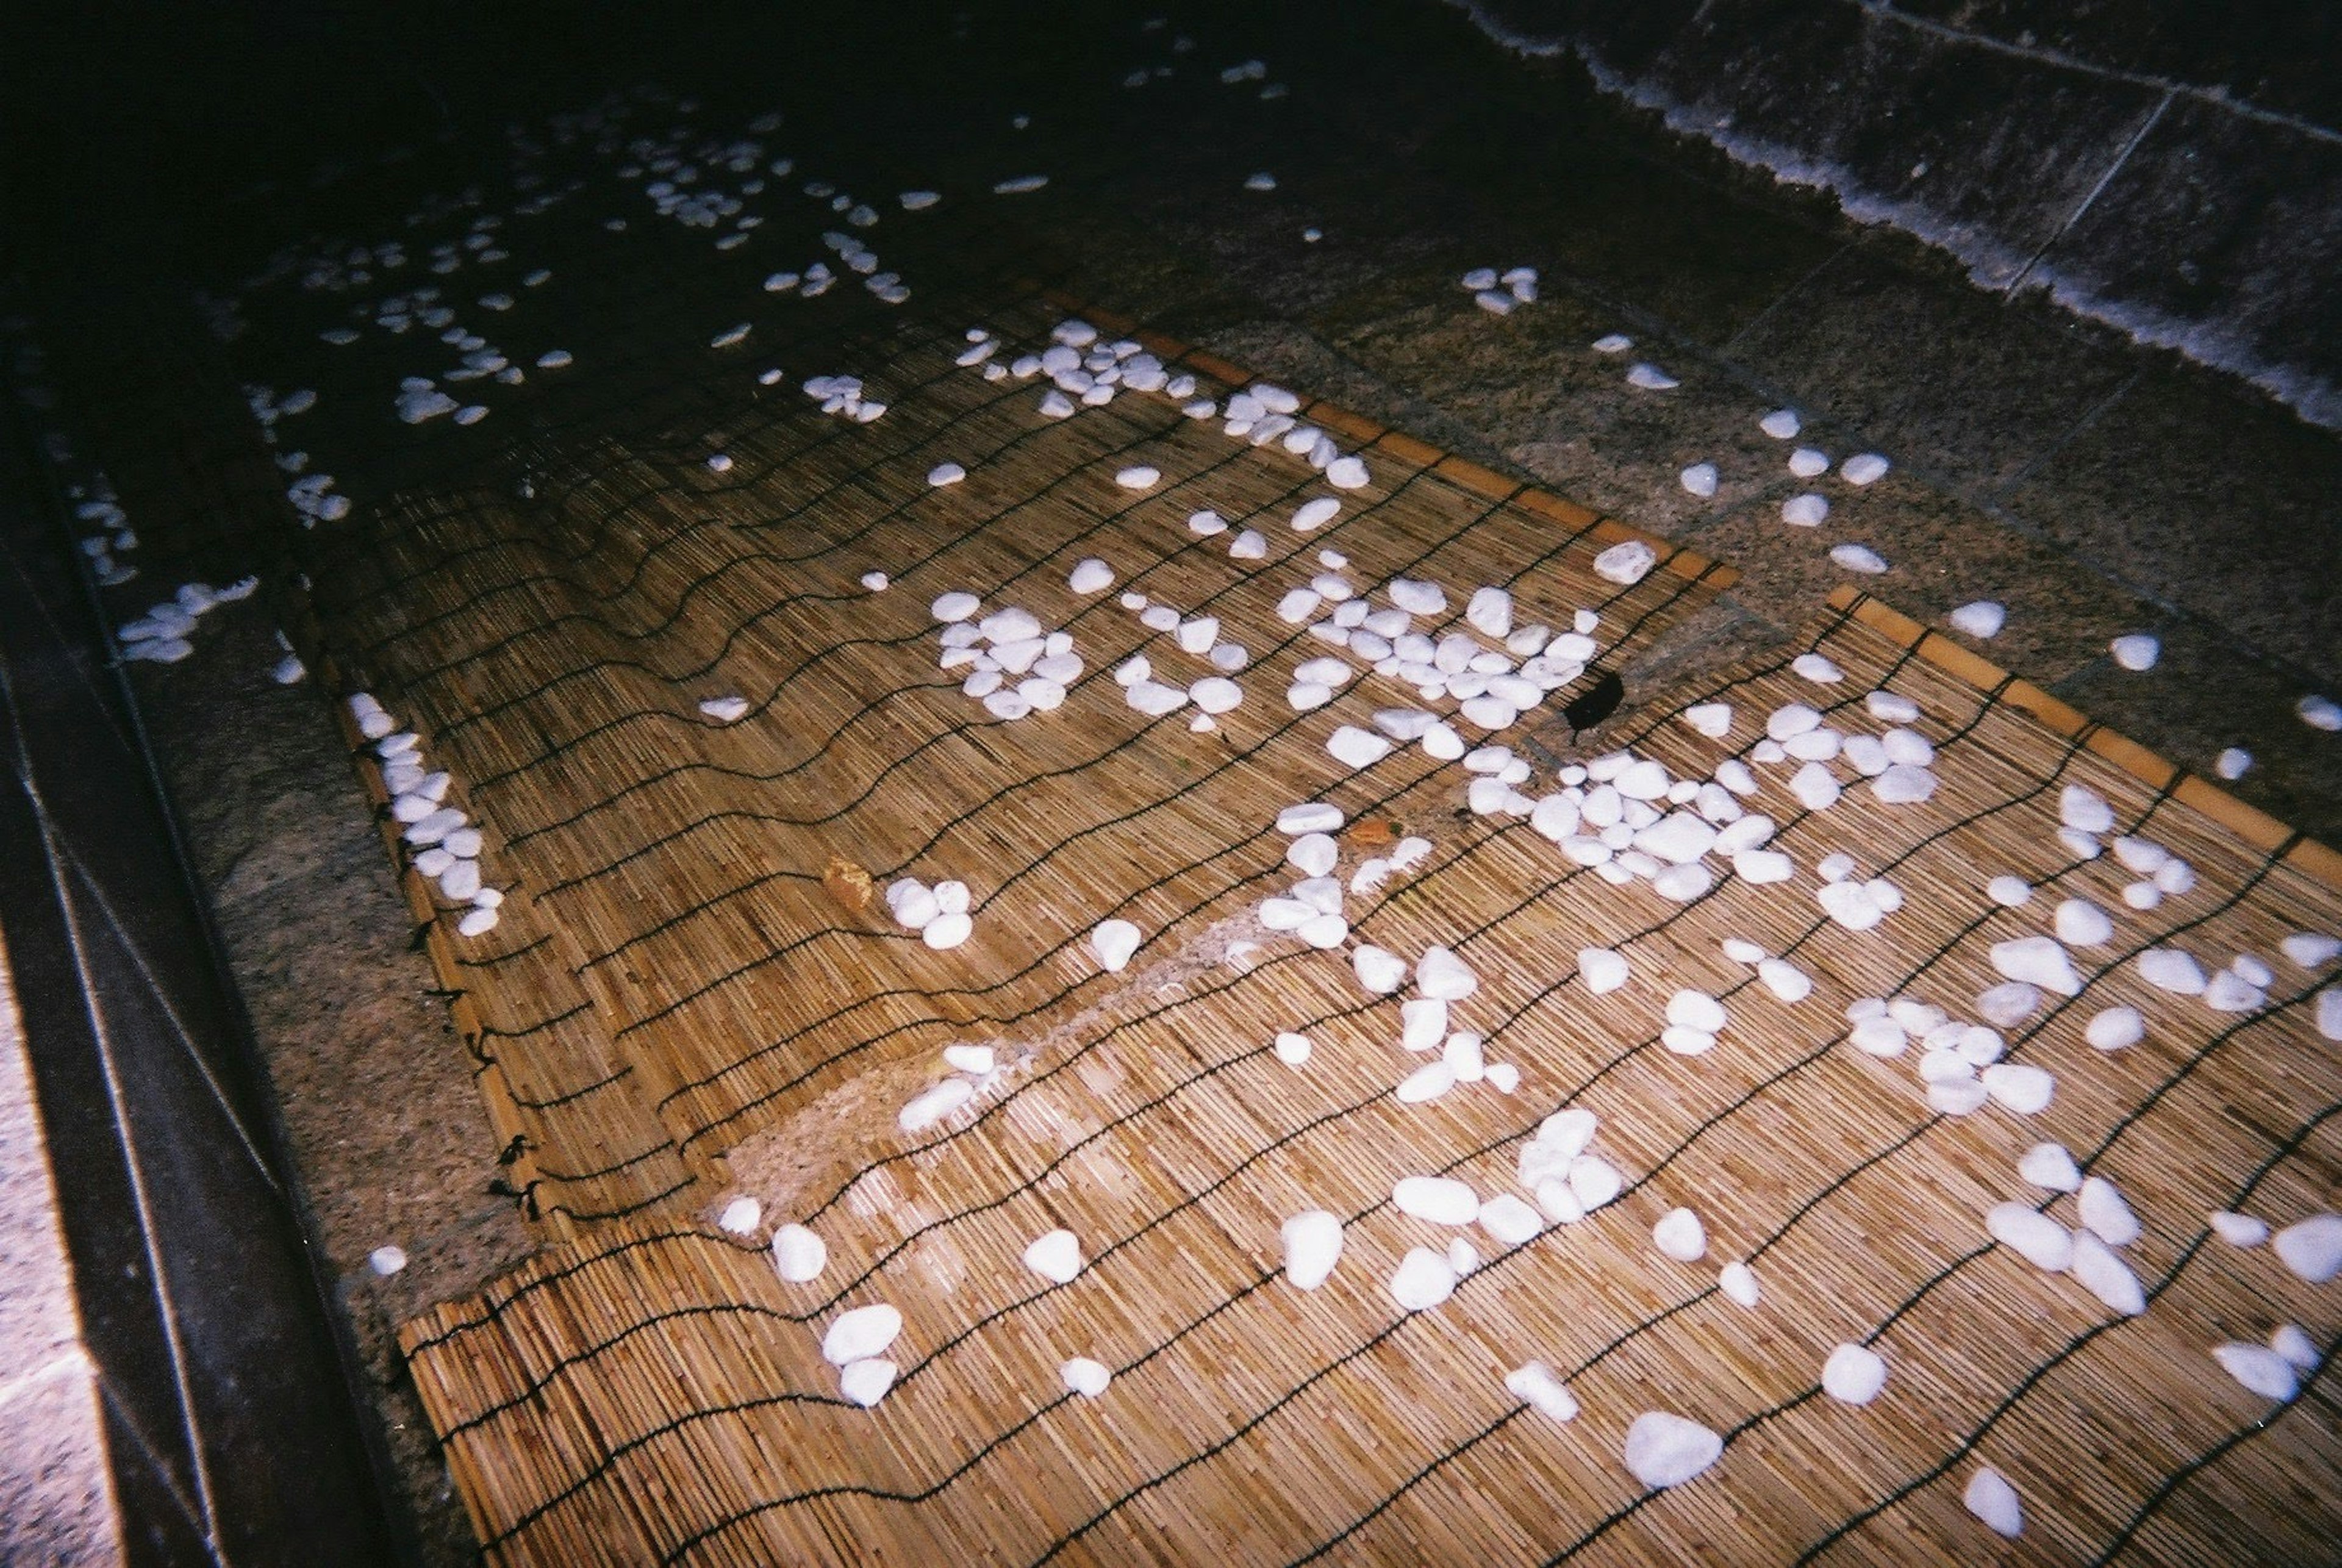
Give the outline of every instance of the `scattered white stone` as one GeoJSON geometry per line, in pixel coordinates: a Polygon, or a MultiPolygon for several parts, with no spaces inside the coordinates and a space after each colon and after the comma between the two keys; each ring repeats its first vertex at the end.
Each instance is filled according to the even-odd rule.
{"type": "Polygon", "coordinates": [[[827,1247],[821,1237],[802,1224],[792,1223],[778,1227],[772,1239],[770,1248],[778,1277],[788,1283],[806,1283],[817,1278],[826,1266],[827,1247]]]}
{"type": "Polygon", "coordinates": [[[2280,949],[2289,961],[2306,970],[2314,970],[2333,960],[2342,950],[2342,940],[2327,934],[2303,931],[2289,934],[2280,942],[2280,949]]]}
{"type": "Polygon", "coordinates": [[[2276,1233],[2270,1243],[2278,1257],[2294,1273],[2311,1283],[2324,1284],[2342,1273],[2342,1215],[2321,1212],[2276,1233]]]}
{"type": "Polygon", "coordinates": [[[1636,1416],[1624,1443],[1623,1457],[1626,1466],[1640,1483],[1650,1489],[1666,1489],[1692,1480],[1710,1467],[1722,1453],[1723,1438],[1711,1429],[1671,1413],[1653,1411],[1636,1416]]]}
{"type": "Polygon", "coordinates": [[[1647,362],[1638,362],[1629,367],[1626,376],[1629,385],[1646,390],[1661,391],[1672,389],[1679,385],[1679,381],[1655,365],[1647,362]]]}
{"type": "Polygon", "coordinates": [[[1354,455],[1345,455],[1330,462],[1324,470],[1325,479],[1336,489],[1347,491],[1364,488],[1370,481],[1369,471],[1363,460],[1354,455]]]}
{"type": "Polygon", "coordinates": [[[2286,1323],[2273,1331],[2269,1341],[2270,1348],[2300,1372],[2314,1370],[2323,1357],[2314,1340],[2298,1324],[2286,1323]]]}
{"type": "Polygon", "coordinates": [[[1595,341],[1591,346],[1595,352],[1609,355],[1624,353],[1632,347],[1632,339],[1623,335],[1614,333],[1606,335],[1595,341]]]}
{"type": "Polygon", "coordinates": [[[2137,971],[2143,979],[2160,989],[2182,995],[2198,995],[2207,989],[2207,981],[2200,966],[2193,956],[2178,949],[2157,947],[2144,950],[2136,960],[2137,971]]]}
{"type": "Polygon", "coordinates": [[[1066,1284],[1080,1273],[1083,1263],[1078,1239],[1071,1230],[1056,1229],[1038,1237],[1025,1249],[1021,1258],[1027,1268],[1057,1284],[1066,1284]]]}
{"type": "Polygon", "coordinates": [[[2124,1316],[2136,1316],[2144,1313],[2147,1304],[2143,1289],[2128,1264],[2099,1236],[2087,1230],[2074,1233],[2074,1250],[2071,1271],[2075,1278],[2113,1312],[2124,1316]]]}
{"type": "Polygon", "coordinates": [[[1326,741],[1326,749],[1331,755],[1354,770],[1367,767],[1388,756],[1393,748],[1393,743],[1386,737],[1353,725],[1344,724],[1336,729],[1326,741]]]}
{"type": "Polygon", "coordinates": [[[1761,1292],[1755,1272],[1745,1263],[1737,1261],[1725,1264],[1718,1276],[1718,1288],[1726,1297],[1744,1308],[1755,1308],[1761,1301],[1761,1292]]]}
{"type": "Polygon", "coordinates": [[[844,1397],[865,1409],[875,1406],[891,1387],[900,1372],[896,1363],[884,1358],[872,1358],[851,1363],[840,1370],[840,1390],[844,1397]]]}
{"type": "Polygon", "coordinates": [[[1992,1099],[2015,1114],[2029,1115],[2047,1108],[2054,1095],[2055,1083],[2053,1076],[2039,1067],[2026,1064],[1997,1063],[1985,1068],[1979,1076],[1982,1085],[1992,1099]]]}
{"type": "Polygon", "coordinates": [[[1343,1243],[1343,1227],[1338,1216],[1323,1210],[1308,1210],[1290,1217],[1281,1228],[1286,1277],[1297,1289],[1314,1290],[1329,1276],[1339,1257],[1343,1243]]]}
{"type": "Polygon", "coordinates": [[[1451,1296],[1459,1277],[1446,1253],[1426,1247],[1419,1246],[1410,1249],[1388,1282],[1387,1291],[1401,1308],[1409,1313],[1426,1311],[1443,1303],[1451,1296]]]}
{"type": "Polygon", "coordinates": [[[1112,1370],[1101,1363],[1087,1357],[1073,1357],[1063,1363],[1059,1369],[1060,1381],[1070,1393],[1095,1399],[1104,1393],[1111,1381],[1112,1370]]]}
{"type": "Polygon", "coordinates": [[[1858,1406],[1867,1405],[1877,1398],[1887,1381],[1887,1367],[1883,1358],[1867,1347],[1846,1342],[1837,1346],[1826,1360],[1820,1381],[1825,1392],[1839,1402],[1858,1406]]]}
{"type": "Polygon", "coordinates": [[[1396,992],[1405,984],[1407,973],[1406,964],[1396,955],[1376,946],[1362,944],[1353,954],[1354,970],[1361,984],[1370,993],[1386,994],[1396,992]]]}
{"type": "Polygon", "coordinates": [[[385,1278],[399,1273],[408,1264],[408,1256],[405,1250],[395,1244],[386,1244],[375,1248],[368,1255],[368,1265],[377,1276],[385,1278]]]}
{"type": "Polygon", "coordinates": [[[744,1195],[733,1198],[720,1213],[717,1223],[722,1230],[734,1234],[751,1234],[759,1227],[762,1212],[760,1201],[752,1196],[744,1195]]]}
{"type": "Polygon", "coordinates": [[[1107,973],[1117,973],[1125,967],[1140,944],[1141,934],[1137,926],[1127,920],[1111,919],[1100,924],[1091,934],[1089,944],[1093,955],[1107,973]]]}
{"type": "Polygon", "coordinates": [[[823,1339],[822,1354],[834,1365],[842,1367],[853,1362],[872,1358],[883,1353],[900,1333],[904,1322],[900,1311],[890,1304],[880,1303],[847,1311],[834,1321],[823,1339]]]}
{"type": "Polygon", "coordinates": [[[2006,624],[2006,609],[2000,603],[1990,601],[1977,601],[1960,606],[1950,613],[1949,621],[1955,628],[1973,637],[1982,640],[1995,637],[2006,624]]]}
{"type": "Polygon", "coordinates": [[[2212,1230],[2229,1244],[2240,1248],[2252,1248],[2265,1243],[2270,1236],[2270,1228],[2267,1222],[2257,1217],[2227,1211],[2215,1211],[2208,1215],[2208,1223],[2212,1230]]]}
{"type": "Polygon", "coordinates": [[[1678,481],[1688,494],[1703,499],[1714,496],[1717,489],[1719,475],[1716,464],[1703,462],[1687,466],[1681,471],[1678,481]]]}
{"type": "Polygon", "coordinates": [[[1866,486],[1883,477],[1889,468],[1888,460],[1877,453],[1861,453],[1849,457],[1841,464],[1840,474],[1847,484],[1859,487],[1866,486]]]}
{"type": "Polygon", "coordinates": [[[1758,424],[1763,433],[1775,439],[1784,441],[1794,439],[1801,431],[1801,421],[1794,410],[1784,408],[1767,413],[1760,420],[1758,424]]]}
{"type": "Polygon", "coordinates": [[[1524,1245],[1543,1231],[1545,1222],[1536,1208],[1518,1197],[1509,1193],[1500,1193],[1481,1204],[1476,1222],[1496,1241],[1509,1246],[1524,1245]]]}
{"type": "Polygon", "coordinates": [[[1391,1202],[1403,1213],[1437,1223],[1459,1227],[1473,1223],[1479,1216],[1481,1203],[1467,1183],[1449,1178],[1414,1176],[1401,1179],[1394,1187],[1391,1202]]]}
{"type": "Polygon", "coordinates": [[[1970,1513],[2000,1536],[2014,1539],[2022,1534],[2023,1514],[2020,1498],[2012,1484],[1997,1469],[1983,1465],[1973,1474],[1963,1492],[1963,1504],[1970,1513]]]}
{"type": "Polygon", "coordinates": [[[1995,1205],[1986,1216],[1987,1229],[1997,1241],[2014,1249],[2037,1267],[2047,1273],[2063,1273],[2072,1264],[2073,1237],[2065,1227],[2026,1204],[2011,1202],[1995,1205]]]}
{"type": "Polygon", "coordinates": [[[1863,544],[1849,543],[1836,545],[1829,551],[1830,559],[1841,568],[1862,574],[1881,574],[1889,570],[1889,564],[1875,551],[1863,544]]]}
{"type": "Polygon", "coordinates": [[[1605,948],[1589,947],[1579,950],[1576,958],[1580,975],[1591,994],[1600,995],[1616,990],[1626,984],[1631,973],[1627,961],[1615,951],[1605,948]]]}
{"type": "Polygon", "coordinates": [[[1810,478],[1825,473],[1830,465],[1826,454],[1812,447],[1799,447],[1792,452],[1787,464],[1792,474],[1800,478],[1810,478]]]}
{"type": "Polygon", "coordinates": [[[2299,699],[2296,705],[2297,714],[2303,723],[2314,728],[2327,732],[2342,731],[2342,704],[2320,694],[2307,694],[2299,699]]]}
{"type": "Polygon", "coordinates": [[[1804,493],[1789,498],[1783,503],[1780,513],[1783,521],[1794,526],[1806,527],[1818,526],[1828,515],[1828,504],[1826,498],[1817,493],[1804,493]]]}
{"type": "Polygon", "coordinates": [[[1989,952],[1994,969],[2009,980],[2026,983],[2067,996],[2078,995],[2083,984],[2064,948],[2048,937],[2029,937],[1997,943],[1989,952]]]}
{"type": "Polygon", "coordinates": [[[1678,1207],[1668,1212],[1654,1225],[1653,1243],[1663,1254],[1677,1262],[1693,1263],[1705,1255],[1706,1245],[1706,1233],[1698,1216],[1687,1208],[1678,1207]]]}
{"type": "Polygon", "coordinates": [[[2070,1154],[2063,1144],[2052,1141],[2035,1144],[2018,1162],[2017,1170],[2021,1177],[2034,1185],[2057,1192],[2075,1192],[2082,1185],[2082,1177],[2070,1154]]]}
{"type": "Polygon", "coordinates": [[[2144,1228],[2118,1190],[2105,1178],[2094,1175],[2086,1179],[2080,1185],[2077,1210],[2084,1226],[2110,1246],[2126,1247],[2137,1242],[2144,1228]]]}
{"type": "Polygon", "coordinates": [[[949,1079],[936,1084],[906,1104],[898,1113],[898,1125],[905,1133],[916,1133],[923,1130],[966,1105],[973,1097],[974,1088],[966,1079],[949,1079]]]}
{"type": "Polygon", "coordinates": [[[2153,667],[2159,658],[2160,645],[2158,639],[2148,634],[2130,634],[2115,637],[2109,645],[2113,657],[2121,667],[2135,672],[2142,672],[2153,667]]]}
{"type": "Polygon", "coordinates": [[[1112,569],[1105,561],[1096,558],[1086,558],[1076,563],[1068,576],[1068,585],[1073,593],[1086,595],[1102,592],[1112,585],[1115,576],[1112,569]]]}
{"type": "Polygon", "coordinates": [[[2233,1342],[2217,1346],[2211,1353],[2227,1373],[2247,1391],[2272,1400],[2287,1401],[2294,1397],[2299,1385],[2297,1370],[2279,1353],[2263,1345],[2233,1342]]]}
{"type": "Polygon", "coordinates": [[[1606,580],[1624,585],[1633,585],[1647,574],[1656,564],[1656,553],[1650,544],[1639,540],[1628,540],[1606,548],[1596,556],[1593,564],[1596,573],[1606,580]]]}
{"type": "Polygon", "coordinates": [[[1444,946],[1436,945],[1427,949],[1416,965],[1416,978],[1418,990],[1424,997],[1446,1002],[1459,1001],[1469,996],[1477,989],[1477,978],[1457,955],[1444,946]]]}
{"type": "Polygon", "coordinates": [[[1506,1374],[1504,1382],[1507,1392],[1556,1423],[1568,1423],[1579,1413],[1579,1403],[1555,1373],[1543,1362],[1534,1360],[1506,1374]]]}

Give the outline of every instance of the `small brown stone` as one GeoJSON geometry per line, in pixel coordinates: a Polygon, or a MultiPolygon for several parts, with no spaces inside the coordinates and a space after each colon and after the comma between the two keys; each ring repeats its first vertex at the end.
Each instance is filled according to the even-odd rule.
{"type": "Polygon", "coordinates": [[[832,855],[822,875],[823,885],[832,897],[845,908],[857,913],[867,908],[874,895],[874,884],[870,873],[860,865],[841,856],[832,855]]]}

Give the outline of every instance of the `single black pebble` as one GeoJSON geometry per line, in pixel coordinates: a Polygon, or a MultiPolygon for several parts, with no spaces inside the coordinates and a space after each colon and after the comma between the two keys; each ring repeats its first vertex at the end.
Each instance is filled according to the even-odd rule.
{"type": "Polygon", "coordinates": [[[1575,734],[1595,726],[1609,717],[1624,701],[1626,690],[1618,674],[1600,671],[1595,684],[1566,705],[1563,715],[1575,734]]]}

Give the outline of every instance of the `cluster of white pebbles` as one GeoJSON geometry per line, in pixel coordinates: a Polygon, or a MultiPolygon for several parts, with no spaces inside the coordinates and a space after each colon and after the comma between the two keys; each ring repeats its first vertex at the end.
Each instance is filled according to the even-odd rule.
{"type": "Polygon", "coordinates": [[[416,732],[400,728],[395,717],[369,693],[359,690],[346,699],[349,714],[363,737],[370,744],[395,821],[398,823],[415,873],[435,883],[442,898],[463,910],[455,925],[458,935],[474,938],[495,929],[505,896],[501,890],[485,884],[480,858],[484,835],[465,811],[445,802],[455,780],[445,769],[430,769],[416,732]]]}

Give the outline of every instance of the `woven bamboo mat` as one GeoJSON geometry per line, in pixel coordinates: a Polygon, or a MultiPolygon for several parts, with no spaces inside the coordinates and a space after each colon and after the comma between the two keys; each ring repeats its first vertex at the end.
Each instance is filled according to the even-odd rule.
{"type": "MultiPolygon", "coordinates": [[[[2333,1293],[2209,1232],[2215,1209],[2289,1223],[2336,1203],[2342,1070],[2312,1024],[2317,977],[2276,955],[2287,934],[2342,925],[2335,860],[1869,602],[1843,594],[1809,641],[1846,678],[1823,686],[1770,659],[1624,714],[1608,739],[1696,777],[1752,748],[1773,708],[1808,702],[1848,734],[1881,732],[1862,698],[1880,687],[1916,701],[1940,786],[1925,804],[1886,806],[1857,787],[1825,813],[1802,810],[1778,765],[1756,770],[1799,875],[1767,886],[1732,878],[1686,904],[1573,866],[1522,820],[1458,814],[1459,782],[1386,763],[1331,792],[1356,815],[1392,815],[1434,842],[1430,860],[1366,901],[1361,934],[1401,954],[1450,943],[1481,976],[1464,1018],[1523,1079],[1402,1106],[1396,999],[1366,997],[1340,959],[1274,937],[1251,954],[1214,946],[1170,881],[1147,911],[1166,930],[1116,989],[1074,984],[1077,1015],[1031,1047],[968,1114],[911,1139],[892,1129],[892,1097],[783,1124],[787,1137],[886,1151],[839,1169],[750,1144],[735,1172],[826,1238],[828,1269],[813,1283],[784,1283],[756,1243],[646,1216],[598,1225],[485,1291],[409,1323],[401,1342],[495,1562],[1508,1563],[2327,1560],[2342,1515],[2342,1460],[2327,1374],[2342,1315],[2333,1293]],[[1851,1050],[1844,1008],[1858,996],[1911,996],[1972,1019],[1992,943],[2041,932],[2067,895],[2117,912],[2112,942],[2077,953],[2087,984],[2007,1030],[2010,1058],[2053,1073],[2056,1098],[2038,1114],[1932,1114],[1913,1062],[1851,1050]],[[1484,1260],[1438,1308],[1404,1314],[1385,1288],[1402,1253],[1454,1234],[1392,1207],[1396,1178],[1450,1173],[1486,1197],[1512,1191],[1522,1142],[1563,1104],[1602,1118],[1594,1145],[1627,1180],[1618,1202],[1515,1247],[1474,1232],[1484,1260]],[[2131,1319],[1987,1240],[1984,1212],[2015,1198],[2073,1224],[2073,1201],[2026,1184],[2017,1158],[2045,1138],[2119,1184],[2145,1227],[2126,1255],[2151,1304],[2131,1319]],[[2077,783],[2195,869],[2194,890],[2134,912],[2113,855],[2078,861],[2056,838],[2061,790],[2077,783]],[[819,1339],[841,1310],[885,1301],[902,1310],[901,1378],[874,1410],[844,1403],[819,1339]],[[1724,1435],[1717,1466],[1684,1487],[1646,1493],[1619,1459],[1627,1423],[1650,1409],[1680,1413],[1724,1435]],[[2217,966],[2251,953],[2275,970],[2265,1007],[2227,1014],[2145,984],[2134,958],[2161,944],[2217,966]],[[2247,1394],[2208,1352],[2301,1324],[2322,1354],[2288,1402],[2247,1394]],[[1903,907],[1860,934],[1821,914],[1812,867],[1837,848],[1902,889],[1903,907]],[[1332,1279],[1306,1294],[1278,1275],[1281,1221],[1314,1206],[1348,1222],[1332,1279]],[[1661,1047],[1663,1008],[1677,985],[1712,991],[1732,1015],[1714,1052],[1686,1058],[1661,1047]],[[1819,1391],[1824,1357],[1842,1341],[1870,1343],[1890,1369],[1877,1403],[1849,1407],[1819,1391]],[[1988,1463],[2023,1497],[2024,1535],[2004,1543],[1962,1509],[1962,1488],[1988,1463]],[[1504,1374],[1534,1357],[1566,1379],[1583,1413],[1562,1425],[1506,1393],[1504,1374]],[[1721,951],[1730,936],[1756,943],[1814,977],[1812,996],[1787,1004],[1721,951]],[[1053,1286],[1018,1262],[1028,1242],[1059,1225],[1081,1238],[1086,1269],[1053,1286]],[[1652,1223],[1678,1203],[1703,1216],[1709,1255],[1686,1265],[1653,1249],[1652,1223]],[[2145,1039],[2111,1054],[2084,1042],[2086,1022],[2116,1003],[2145,1014],[2145,1039]],[[1610,945],[1635,968],[1624,989],[1590,995],[1575,953],[1610,945]],[[1096,1399],[1066,1393],[1058,1364],[1081,1354],[1115,1370],[1096,1399]],[[1719,1293],[1718,1264],[1748,1261],[1764,1293],[1751,1309],[1719,1293]],[[1268,1049],[1277,1029],[1307,1031],[1317,1050],[1297,1069],[1268,1049]],[[1714,700],[1738,715],[1720,742],[1679,717],[1714,700]],[[1990,903],[1984,883],[2007,873],[2035,884],[2024,909],[1990,903]]],[[[1235,843],[1287,796],[1267,777],[1233,797],[1235,843]]],[[[1020,914],[1052,950],[1095,904],[1020,914]]],[[[1196,904],[1217,914],[1266,889],[1237,876],[1196,904]]],[[[954,1022],[969,1036],[1014,1030],[998,1004],[954,1022]]],[[[922,841],[924,817],[870,848],[922,841]]]]}
{"type": "MultiPolygon", "coordinates": [[[[1592,557],[1628,531],[1322,404],[1303,414],[1369,458],[1373,479],[1328,526],[1302,534],[1289,522],[1303,499],[1332,493],[1301,457],[1231,439],[1163,396],[1133,394],[1059,422],[1036,413],[1042,387],[954,365],[967,324],[1037,348],[1064,313],[1026,295],[965,322],[927,315],[796,352],[796,363],[858,374],[890,412],[866,426],[823,415],[792,382],[764,392],[747,414],[653,452],[610,438],[545,440],[515,459],[527,484],[412,491],[318,545],[308,632],[333,678],[388,700],[488,834],[484,864],[509,899],[492,935],[459,939],[420,877],[409,882],[422,929],[456,1003],[530,1213],[551,1224],[705,1207],[732,1144],[839,1096],[906,1098],[930,1078],[936,1048],[971,1033],[1045,1034],[1100,989],[1083,941],[1096,922],[1117,914],[1174,947],[1257,899],[1279,862],[1261,803],[1303,798],[1324,772],[1333,710],[1297,715],[1282,699],[1293,666],[1328,649],[1271,610],[1335,550],[1362,589],[1403,574],[1513,586],[1526,620],[1599,612],[1597,667],[1615,667],[1730,581],[1725,570],[1681,551],[1628,588],[1595,575],[1592,557]],[[938,665],[935,596],[966,587],[1072,633],[1089,674],[1060,711],[999,724],[938,665]],[[1251,655],[1246,702],[1208,734],[1135,714],[1106,671],[1142,649],[1182,684],[1212,671],[1106,595],[1076,596],[1066,572],[1093,554],[1156,601],[1220,619],[1251,655]],[[975,938],[938,954],[871,909],[843,909],[821,881],[834,856],[890,878],[961,879],[974,890],[975,938]],[[741,723],[711,725],[696,704],[726,694],[749,703],[741,723]],[[1117,469],[1144,461],[1163,474],[1144,494],[1116,486],[1117,469]],[[1231,559],[1235,529],[1264,534],[1265,559],[1231,559]],[[962,484],[931,488],[928,469],[948,459],[969,470],[962,484]],[[1208,507],[1232,529],[1206,538],[1186,520],[1208,507]]],[[[1243,383],[1236,368],[1151,339],[1210,396],[1243,383]]]]}

